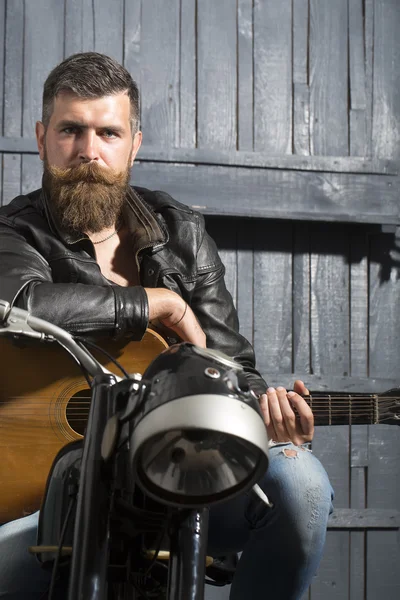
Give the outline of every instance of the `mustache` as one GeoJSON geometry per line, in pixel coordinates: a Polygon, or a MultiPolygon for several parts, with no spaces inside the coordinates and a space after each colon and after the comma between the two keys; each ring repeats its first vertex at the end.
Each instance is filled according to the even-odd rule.
{"type": "Polygon", "coordinates": [[[94,162],[83,163],[75,167],[63,168],[52,165],[45,165],[50,176],[61,185],[71,185],[81,183],[87,183],[100,184],[108,186],[118,185],[122,185],[127,182],[127,176],[126,172],[117,172],[109,168],[105,168],[94,162]]]}

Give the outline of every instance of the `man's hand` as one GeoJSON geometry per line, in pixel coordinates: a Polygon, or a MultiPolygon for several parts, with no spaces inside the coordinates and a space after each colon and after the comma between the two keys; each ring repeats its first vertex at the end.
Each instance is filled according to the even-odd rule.
{"type": "Polygon", "coordinates": [[[191,309],[179,295],[172,291],[162,288],[145,288],[148,297],[149,309],[149,321],[158,321],[163,325],[177,334],[181,340],[190,342],[204,348],[206,347],[206,337],[196,317],[191,309]]]}
{"type": "Polygon", "coordinates": [[[294,391],[288,392],[284,387],[272,388],[268,388],[267,393],[260,396],[260,405],[264,418],[269,438],[277,442],[285,442],[290,441],[297,446],[311,441],[314,433],[314,418],[311,410],[302,396],[310,394],[302,381],[296,380],[294,386],[294,391]]]}

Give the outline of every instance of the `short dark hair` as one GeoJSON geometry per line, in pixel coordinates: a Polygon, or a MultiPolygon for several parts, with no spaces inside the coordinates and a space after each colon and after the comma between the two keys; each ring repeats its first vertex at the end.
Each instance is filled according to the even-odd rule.
{"type": "Polygon", "coordinates": [[[128,71],[115,60],[103,54],[95,52],[73,54],[55,67],[48,76],[44,84],[42,111],[42,123],[47,127],[51,117],[55,97],[62,91],[71,91],[81,98],[87,99],[94,98],[100,98],[107,95],[112,95],[126,91],[130,100],[131,108],[131,128],[133,135],[139,130],[139,94],[138,87],[128,71]]]}

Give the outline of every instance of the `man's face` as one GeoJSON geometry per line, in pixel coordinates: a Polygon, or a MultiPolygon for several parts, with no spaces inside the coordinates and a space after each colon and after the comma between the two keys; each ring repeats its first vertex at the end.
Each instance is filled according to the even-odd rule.
{"type": "Polygon", "coordinates": [[[126,171],[127,165],[131,167],[141,142],[141,133],[139,132],[132,138],[130,123],[130,101],[126,92],[95,99],[83,99],[70,92],[62,92],[55,98],[51,117],[46,131],[42,123],[37,123],[36,132],[40,156],[42,160],[46,158],[49,165],[64,168],[76,167],[85,162],[95,162],[101,167],[110,168],[117,172],[126,171]]]}
{"type": "Polygon", "coordinates": [[[44,184],[50,195],[53,208],[62,225],[70,230],[78,232],[98,232],[115,225],[121,214],[129,178],[129,172],[141,142],[141,132],[137,133],[132,140],[130,125],[130,104],[128,96],[124,93],[91,100],[84,100],[71,93],[62,93],[55,99],[53,112],[46,130],[42,123],[37,123],[36,132],[40,156],[44,163],[44,184]]]}

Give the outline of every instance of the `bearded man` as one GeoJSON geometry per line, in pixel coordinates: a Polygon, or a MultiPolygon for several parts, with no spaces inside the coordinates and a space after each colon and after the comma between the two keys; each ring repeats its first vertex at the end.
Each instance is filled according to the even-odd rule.
{"type": "MultiPolygon", "coordinates": [[[[75,333],[141,339],[150,321],[158,321],[181,340],[221,350],[242,364],[253,391],[258,394],[271,444],[269,469],[259,484],[273,503],[273,509],[249,493],[210,510],[209,554],[243,551],[231,589],[231,599],[272,597],[286,600],[300,598],[310,583],[322,556],[332,491],[322,464],[304,447],[313,437],[313,414],[300,394],[308,393],[302,382],[296,382],[294,392],[269,388],[255,368],[254,354],[249,342],[239,334],[237,314],[224,282],[224,269],[212,239],[206,233],[202,216],[164,193],[129,186],[130,171],[142,141],[138,120],[138,88],[127,71],[111,58],[92,52],[70,56],[51,72],[44,85],[42,121],[36,125],[37,144],[44,168],[42,189],[18,197],[0,210],[0,298],[75,333]]],[[[27,546],[35,544],[37,513],[3,525],[0,529],[0,599],[25,600],[42,598],[49,584],[49,576],[27,552],[27,546]]]]}

